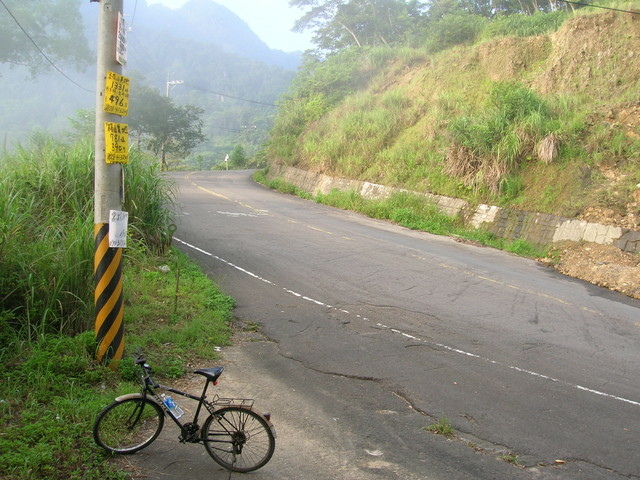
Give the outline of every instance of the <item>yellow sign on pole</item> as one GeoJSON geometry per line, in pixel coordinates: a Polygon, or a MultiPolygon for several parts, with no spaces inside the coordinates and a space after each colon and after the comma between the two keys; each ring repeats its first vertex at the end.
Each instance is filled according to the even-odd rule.
{"type": "Polygon", "coordinates": [[[129,160],[128,135],[128,125],[119,123],[105,122],[105,147],[106,163],[111,164],[118,163],[123,164],[127,164],[129,160]]]}
{"type": "Polygon", "coordinates": [[[129,89],[130,79],[108,70],[107,75],[105,89],[103,110],[108,113],[116,114],[122,116],[128,116],[129,89]]]}

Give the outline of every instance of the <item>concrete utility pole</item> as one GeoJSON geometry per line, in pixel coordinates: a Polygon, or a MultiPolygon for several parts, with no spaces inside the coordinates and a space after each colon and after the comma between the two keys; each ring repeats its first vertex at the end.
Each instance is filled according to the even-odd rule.
{"type": "Polygon", "coordinates": [[[185,81],[177,80],[173,80],[171,81],[167,81],[166,84],[166,97],[170,97],[170,92],[172,88],[176,85],[183,84],[184,82],[185,81]]]}
{"type": "Polygon", "coordinates": [[[110,248],[109,243],[109,219],[111,210],[121,211],[124,192],[123,179],[123,166],[119,163],[107,163],[105,126],[106,122],[116,122],[122,118],[112,113],[105,112],[104,99],[108,71],[121,75],[122,67],[116,60],[118,25],[123,13],[123,0],[91,0],[98,2],[100,9],[98,32],[96,113],[95,140],[95,171],[94,228],[95,251],[94,262],[95,292],[95,332],[98,345],[97,360],[115,365],[122,357],[124,347],[122,269],[122,248],[110,248]]]}

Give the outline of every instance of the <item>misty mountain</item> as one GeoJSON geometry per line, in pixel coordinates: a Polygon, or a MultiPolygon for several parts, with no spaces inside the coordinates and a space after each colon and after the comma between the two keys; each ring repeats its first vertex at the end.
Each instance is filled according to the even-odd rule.
{"type": "MultiPolygon", "coordinates": [[[[205,44],[210,43],[218,45],[228,52],[247,58],[293,70],[297,68],[300,62],[301,52],[287,53],[269,48],[250,28],[243,20],[225,7],[210,0],[191,0],[178,10],[174,11],[160,5],[146,6],[141,7],[143,11],[141,17],[146,21],[140,22],[146,28],[152,28],[175,35],[176,30],[184,38],[205,44]],[[146,9],[149,13],[148,17],[143,13],[146,9]],[[145,19],[151,19],[151,24],[145,19]]],[[[140,21],[133,19],[136,23],[140,21]]]]}
{"type": "MultiPolygon", "coordinates": [[[[202,45],[213,44],[228,53],[293,70],[299,66],[302,52],[284,52],[272,49],[253,32],[245,21],[225,7],[212,0],[190,0],[179,9],[174,10],[159,4],[149,5],[143,0],[138,0],[132,13],[125,17],[131,35],[138,36],[153,32],[158,35],[192,41],[202,45]]],[[[90,31],[94,31],[98,21],[98,9],[87,3],[80,7],[90,31]]]]}
{"type": "MultiPolygon", "coordinates": [[[[190,103],[204,109],[205,133],[211,140],[200,149],[200,157],[211,158],[210,163],[240,143],[248,153],[254,153],[266,137],[276,111],[275,102],[288,88],[301,58],[301,52],[287,53],[270,49],[236,14],[211,0],[191,0],[179,10],[172,10],[160,5],[149,5],[143,0],[137,0],[134,10],[131,1],[126,8],[128,62],[122,73],[132,79],[132,89],[138,83],[156,87],[163,93],[169,89],[168,81],[180,81],[169,92],[175,103],[182,104],[190,103]]],[[[53,70],[48,74],[33,79],[25,69],[0,64],[0,139],[6,147],[35,128],[53,132],[68,130],[68,118],[74,116],[78,110],[91,110],[95,108],[95,65],[89,65],[83,73],[64,65],[57,66],[72,80],[53,70]]],[[[85,23],[87,43],[95,51],[99,4],[83,1],[80,8],[85,23]]]]}

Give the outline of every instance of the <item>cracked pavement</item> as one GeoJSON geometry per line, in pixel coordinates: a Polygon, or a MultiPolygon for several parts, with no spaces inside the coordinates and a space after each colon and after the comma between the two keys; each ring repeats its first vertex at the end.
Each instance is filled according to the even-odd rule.
{"type": "MultiPolygon", "coordinates": [[[[230,363],[220,386],[256,398],[257,406],[271,411],[279,437],[273,461],[254,474],[256,478],[433,479],[568,478],[611,479],[640,477],[640,387],[635,376],[640,359],[639,302],[561,275],[513,255],[416,232],[269,191],[251,182],[249,172],[202,172],[174,175],[180,185],[180,214],[176,245],[193,257],[237,302],[236,315],[241,322],[260,324],[264,336],[224,350],[224,361],[230,363]],[[423,428],[445,417],[456,433],[450,438],[429,433],[423,428]],[[243,213],[247,215],[214,215],[215,211],[243,213]],[[252,210],[263,212],[260,216],[248,215],[252,210]]],[[[169,462],[171,454],[162,450],[161,460],[169,462]]],[[[211,470],[211,459],[197,468],[211,470]]],[[[196,451],[203,447],[177,445],[196,451]]]]}

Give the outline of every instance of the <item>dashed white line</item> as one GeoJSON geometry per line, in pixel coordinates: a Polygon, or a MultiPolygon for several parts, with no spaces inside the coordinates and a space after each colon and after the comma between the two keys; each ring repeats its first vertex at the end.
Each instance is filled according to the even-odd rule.
{"type": "MultiPolygon", "coordinates": [[[[469,352],[440,343],[435,343],[410,334],[378,322],[375,327],[388,330],[394,334],[398,334],[410,340],[422,343],[436,346],[449,352],[473,358],[504,368],[544,380],[565,385],[585,392],[636,406],[640,406],[640,402],[604,392],[580,385],[560,380],[550,376],[516,366],[506,364],[469,352]]],[[[268,285],[277,286],[277,284],[228,261],[220,257],[188,243],[175,237],[174,240],[192,249],[217,260],[268,285]]],[[[304,295],[287,288],[282,287],[285,292],[303,300],[350,315],[349,311],[337,308],[323,302],[304,295]]],[[[356,317],[368,322],[371,321],[366,317],[356,314],[356,317]]]]}

